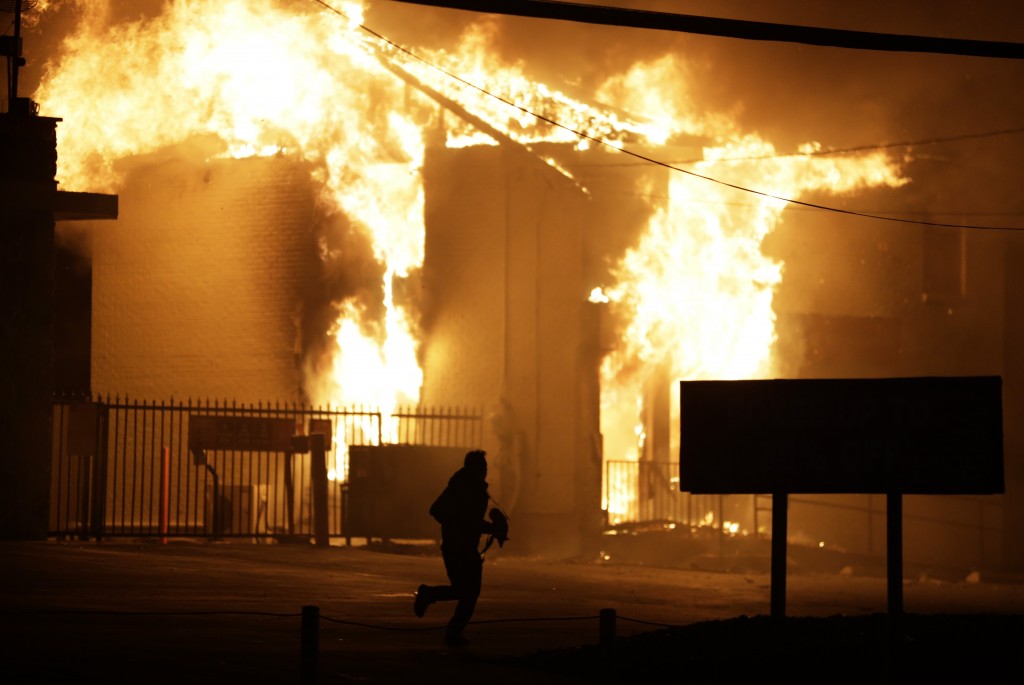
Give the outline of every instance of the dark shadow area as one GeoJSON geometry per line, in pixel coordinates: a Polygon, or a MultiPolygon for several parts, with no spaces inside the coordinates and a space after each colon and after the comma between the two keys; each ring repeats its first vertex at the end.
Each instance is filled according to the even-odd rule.
{"type": "Polygon", "coordinates": [[[542,651],[519,659],[517,663],[549,673],[585,678],[593,682],[648,682],[668,676],[707,683],[711,677],[737,683],[737,678],[773,677],[787,683],[906,682],[952,682],[953,678],[992,683],[1019,682],[1021,665],[1016,651],[1024,628],[1024,616],[964,615],[904,615],[897,620],[883,613],[862,616],[792,617],[777,619],[768,616],[740,617],[654,631],[616,640],[610,657],[594,644],[575,649],[542,651]]]}
{"type": "Polygon", "coordinates": [[[370,545],[256,544],[183,540],[3,543],[0,584],[13,590],[0,596],[0,676],[5,682],[86,683],[298,683],[306,607],[318,608],[317,683],[370,682],[466,682],[552,684],[615,682],[742,682],[741,678],[766,677],[784,682],[951,682],[951,677],[970,677],[969,682],[1017,682],[1017,643],[1024,632],[1024,585],[1019,579],[967,582],[904,580],[908,611],[897,622],[885,612],[885,579],[832,572],[793,572],[785,618],[769,618],[768,574],[756,571],[728,572],[654,566],[642,554],[613,561],[564,561],[511,554],[511,544],[487,550],[484,573],[486,581],[471,621],[472,644],[454,649],[442,644],[449,612],[431,610],[418,619],[413,610],[417,583],[442,584],[445,575],[436,544],[377,541],[370,545]]]}

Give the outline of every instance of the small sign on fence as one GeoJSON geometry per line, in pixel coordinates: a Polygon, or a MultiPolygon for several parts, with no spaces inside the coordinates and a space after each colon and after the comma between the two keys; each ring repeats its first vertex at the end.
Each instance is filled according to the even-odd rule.
{"type": "Polygon", "coordinates": [[[215,416],[190,414],[189,418],[188,445],[190,450],[225,450],[281,452],[292,452],[291,439],[295,432],[295,421],[290,418],[247,417],[229,416],[215,416]]]}

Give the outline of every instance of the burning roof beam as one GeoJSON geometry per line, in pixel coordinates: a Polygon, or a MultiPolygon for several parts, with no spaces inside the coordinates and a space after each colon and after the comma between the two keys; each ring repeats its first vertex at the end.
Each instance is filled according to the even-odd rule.
{"type": "Polygon", "coordinates": [[[881,51],[932,53],[1013,59],[1024,59],[1024,44],[1019,43],[878,33],[709,17],[543,0],[395,0],[411,4],[497,14],[679,32],[763,41],[789,42],[820,46],[881,51]]]}
{"type": "Polygon", "coordinates": [[[479,117],[473,114],[457,103],[419,80],[397,65],[392,62],[384,52],[378,49],[375,53],[376,58],[386,69],[408,84],[481,131],[485,133],[501,144],[529,159],[531,164],[540,165],[546,173],[552,173],[565,180],[571,180],[560,171],[543,160],[527,146],[510,137],[479,117]]]}

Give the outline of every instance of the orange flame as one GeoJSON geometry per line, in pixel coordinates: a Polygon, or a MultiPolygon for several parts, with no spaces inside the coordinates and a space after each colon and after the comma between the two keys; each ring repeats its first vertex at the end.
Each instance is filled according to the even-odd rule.
{"type": "MultiPolygon", "coordinates": [[[[59,113],[69,125],[58,129],[59,181],[65,189],[115,190],[136,156],[190,142],[221,156],[288,154],[312,164],[324,211],[342,213],[371,238],[375,257],[384,265],[382,321],[368,327],[365,312],[353,302],[337,302],[338,316],[329,333],[335,342],[333,362],[325,369],[308,364],[304,388],[313,403],[369,403],[388,414],[400,403],[417,403],[423,380],[416,358],[418,343],[412,317],[393,298],[394,285],[422,264],[424,244],[422,166],[426,133],[436,126],[436,107],[408,90],[390,69],[402,70],[519,143],[562,142],[585,148],[601,143],[622,149],[635,142],[659,146],[684,133],[712,140],[695,172],[782,197],[823,190],[841,193],[902,182],[895,165],[881,154],[839,158],[812,157],[776,158],[759,162],[730,162],[730,158],[773,155],[771,143],[740,133],[728,115],[704,112],[691,98],[687,65],[672,55],[632,66],[607,80],[595,96],[614,107],[595,107],[531,79],[522,64],[498,64],[489,55],[490,36],[498,25],[484,20],[467,30],[459,46],[415,60],[361,31],[362,7],[357,3],[334,3],[347,20],[318,6],[237,0],[173,0],[160,17],[110,26],[104,3],[80,3],[82,21],[34,96],[46,111],[59,113]]],[[[785,267],[761,255],[760,244],[778,223],[786,201],[748,194],[737,208],[735,189],[673,171],[669,198],[657,205],[639,242],[620,259],[602,293],[623,325],[620,346],[605,359],[602,370],[602,426],[606,459],[639,459],[646,433],[640,419],[645,386],[657,372],[671,378],[755,378],[772,374],[775,335],[772,299],[785,267]]],[[[468,123],[452,120],[447,129],[447,146],[495,143],[468,123]]],[[[629,509],[629,487],[624,496],[606,504],[613,517],[629,509]]]]}
{"type": "MultiPolygon", "coordinates": [[[[783,278],[784,265],[761,254],[761,242],[776,227],[788,202],[779,198],[797,198],[808,191],[829,191],[839,194],[877,186],[898,187],[906,182],[896,165],[880,152],[848,157],[805,156],[779,157],[771,144],[755,136],[737,134],[731,122],[721,117],[685,118],[685,107],[692,107],[680,81],[667,78],[684,70],[670,56],[646,65],[634,65],[627,75],[610,80],[605,91],[614,91],[623,102],[645,107],[645,111],[668,112],[689,131],[721,142],[704,150],[704,161],[696,164],[692,175],[673,171],[668,199],[654,211],[641,240],[621,258],[612,272],[616,282],[602,291],[624,326],[618,347],[603,360],[601,419],[605,460],[638,461],[644,452],[643,400],[650,382],[677,380],[763,378],[774,375],[775,315],[772,306],[774,293],[783,278]],[[671,87],[655,88],[652,84],[676,84],[676,94],[671,87]],[[736,187],[756,189],[758,193],[742,193],[736,187]]],[[[613,524],[634,508],[635,489],[608,487],[605,505],[613,524]]],[[[678,424],[678,398],[672,395],[674,421],[678,424]]],[[[808,144],[803,152],[814,152],[817,144],[808,144]]]]}

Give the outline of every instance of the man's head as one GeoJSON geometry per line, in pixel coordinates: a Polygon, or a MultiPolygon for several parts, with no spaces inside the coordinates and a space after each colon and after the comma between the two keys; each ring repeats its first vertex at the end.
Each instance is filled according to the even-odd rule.
{"type": "Polygon", "coordinates": [[[482,477],[486,477],[487,470],[486,453],[484,450],[471,450],[465,456],[464,463],[464,467],[468,470],[475,472],[480,473],[482,477]]]}

